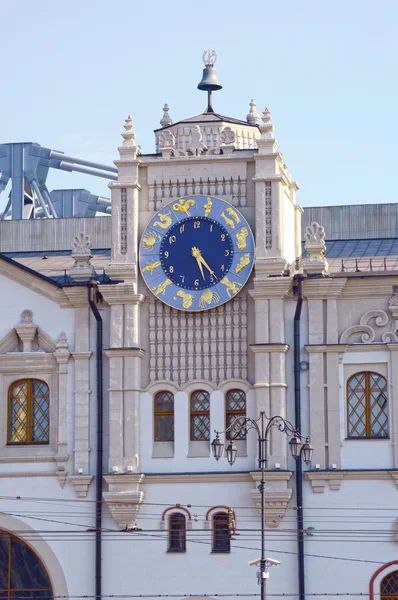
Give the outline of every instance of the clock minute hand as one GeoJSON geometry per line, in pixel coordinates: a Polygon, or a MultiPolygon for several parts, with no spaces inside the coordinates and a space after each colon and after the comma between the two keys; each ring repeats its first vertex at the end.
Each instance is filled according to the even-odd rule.
{"type": "Polygon", "coordinates": [[[214,271],[210,268],[206,261],[204,260],[202,256],[200,256],[200,259],[199,259],[202,264],[208,269],[211,275],[214,275],[214,271]]]}
{"type": "Polygon", "coordinates": [[[196,260],[198,265],[203,279],[205,279],[203,268],[201,260],[201,252],[198,248],[194,247],[191,249],[192,255],[196,260]]]}

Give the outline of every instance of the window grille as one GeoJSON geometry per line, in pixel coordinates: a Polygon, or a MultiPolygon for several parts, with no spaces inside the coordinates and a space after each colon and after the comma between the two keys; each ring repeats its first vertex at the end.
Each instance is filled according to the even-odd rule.
{"type": "Polygon", "coordinates": [[[8,444],[49,444],[49,389],[46,383],[42,381],[34,379],[25,379],[13,383],[9,388],[8,401],[8,431],[7,440],[8,444]]]}
{"type": "Polygon", "coordinates": [[[398,600],[398,571],[393,571],[384,577],[381,582],[380,587],[380,600],[398,600]]]}
{"type": "Polygon", "coordinates": [[[191,441],[208,441],[210,438],[210,395],[205,391],[200,390],[192,393],[190,399],[190,420],[191,424],[190,431],[190,437],[191,441]]]}
{"type": "Polygon", "coordinates": [[[174,441],[174,396],[171,392],[165,391],[161,391],[156,394],[154,401],[154,441],[174,441]]]}
{"type": "Polygon", "coordinates": [[[382,375],[372,372],[361,372],[350,377],[347,383],[347,432],[348,438],[384,438],[388,437],[388,411],[387,388],[387,381],[382,375]]]}
{"type": "Polygon", "coordinates": [[[235,389],[227,392],[226,401],[226,430],[239,416],[242,419],[236,423],[236,427],[226,433],[227,439],[242,440],[246,439],[246,433],[245,428],[241,427],[241,423],[246,415],[246,394],[241,390],[235,389]]]}

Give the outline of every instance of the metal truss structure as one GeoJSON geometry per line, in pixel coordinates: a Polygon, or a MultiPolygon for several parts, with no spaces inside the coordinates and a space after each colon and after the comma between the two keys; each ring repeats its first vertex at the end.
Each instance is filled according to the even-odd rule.
{"type": "Polygon", "coordinates": [[[65,189],[48,191],[46,181],[50,168],[73,172],[79,172],[111,180],[117,180],[117,168],[69,156],[61,152],[43,147],[36,143],[18,143],[0,144],[0,196],[11,180],[11,188],[5,210],[1,215],[1,219],[20,219],[70,217],[84,217],[95,216],[96,212],[110,213],[111,204],[110,199],[95,195],[84,189],[65,189]]]}

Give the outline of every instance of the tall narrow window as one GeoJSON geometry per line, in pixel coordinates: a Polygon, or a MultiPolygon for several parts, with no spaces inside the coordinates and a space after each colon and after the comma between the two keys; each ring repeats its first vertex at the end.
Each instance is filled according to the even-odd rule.
{"type": "Polygon", "coordinates": [[[7,440],[8,444],[49,444],[49,389],[46,383],[42,381],[34,379],[20,380],[12,384],[9,389],[8,406],[8,431],[7,440]]]}
{"type": "Polygon", "coordinates": [[[154,401],[154,441],[158,442],[167,441],[174,441],[174,396],[171,392],[165,391],[161,391],[156,394],[154,401]]]}
{"type": "Polygon", "coordinates": [[[230,552],[230,536],[229,521],[229,517],[227,513],[216,513],[213,517],[213,540],[212,551],[220,553],[226,553],[230,552]]]}
{"type": "Polygon", "coordinates": [[[388,437],[388,415],[387,382],[383,376],[377,373],[371,372],[361,372],[350,377],[347,383],[347,419],[348,423],[347,432],[349,438],[384,438],[388,437]]]}
{"type": "Polygon", "coordinates": [[[205,391],[200,390],[192,393],[190,400],[190,419],[191,423],[190,432],[190,437],[191,441],[208,441],[210,438],[210,395],[205,391]]]}
{"type": "MultiPolygon", "coordinates": [[[[246,394],[241,390],[235,389],[227,392],[226,401],[226,429],[239,417],[242,417],[242,421],[246,414],[246,394]]],[[[237,426],[235,430],[228,431],[226,435],[227,439],[242,440],[246,439],[246,433],[243,427],[239,427],[240,422],[237,422],[237,426]]]]}
{"type": "Polygon", "coordinates": [[[180,513],[172,513],[169,518],[169,537],[168,552],[186,552],[186,519],[184,515],[180,513]]]}
{"type": "Polygon", "coordinates": [[[381,582],[380,587],[380,600],[398,600],[398,571],[393,571],[384,577],[381,582]]]}

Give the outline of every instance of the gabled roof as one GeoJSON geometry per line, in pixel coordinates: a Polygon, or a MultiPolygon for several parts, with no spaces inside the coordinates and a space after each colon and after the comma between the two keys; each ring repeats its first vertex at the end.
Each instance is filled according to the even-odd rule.
{"type": "Polygon", "coordinates": [[[245,121],[221,115],[217,113],[212,113],[208,112],[196,116],[181,120],[165,127],[162,127],[154,130],[155,133],[159,131],[168,129],[180,124],[191,123],[201,123],[205,124],[225,122],[233,124],[242,125],[249,127],[259,128],[257,124],[252,124],[245,121]]]}

